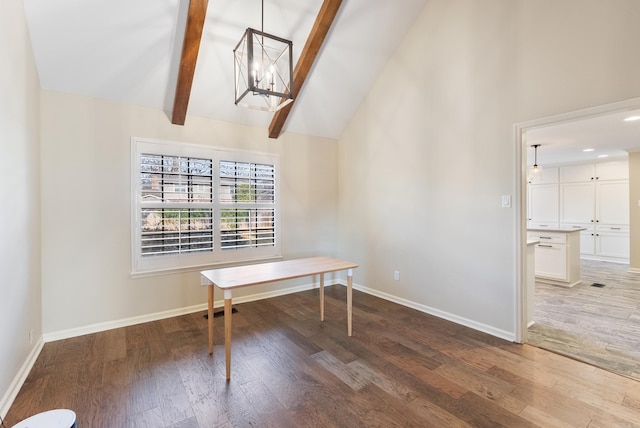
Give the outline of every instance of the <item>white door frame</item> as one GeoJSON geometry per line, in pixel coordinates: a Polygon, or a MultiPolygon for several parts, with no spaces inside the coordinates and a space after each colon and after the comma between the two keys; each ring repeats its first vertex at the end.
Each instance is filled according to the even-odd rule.
{"type": "Polygon", "coordinates": [[[527,219],[526,215],[527,201],[526,179],[527,175],[527,149],[526,132],[529,130],[577,120],[585,119],[613,113],[640,109],[640,97],[627,100],[603,105],[541,118],[514,124],[514,137],[516,153],[516,199],[517,203],[516,208],[516,281],[515,304],[516,308],[515,331],[515,341],[523,344],[526,340],[527,324],[525,307],[529,297],[526,292],[526,265],[527,219]]]}

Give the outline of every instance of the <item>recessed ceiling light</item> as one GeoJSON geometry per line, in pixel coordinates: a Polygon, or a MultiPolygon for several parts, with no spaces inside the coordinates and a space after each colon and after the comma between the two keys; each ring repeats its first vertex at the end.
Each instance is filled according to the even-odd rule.
{"type": "Polygon", "coordinates": [[[624,119],[624,121],[629,122],[633,121],[637,121],[640,120],[640,116],[636,115],[632,116],[630,116],[624,119]]]}
{"type": "Polygon", "coordinates": [[[590,148],[586,148],[588,149],[583,149],[583,152],[591,152],[595,150],[596,149],[590,148]]]}
{"type": "Polygon", "coordinates": [[[601,158],[605,158],[609,156],[606,154],[601,154],[603,155],[599,155],[596,157],[601,158]]]}

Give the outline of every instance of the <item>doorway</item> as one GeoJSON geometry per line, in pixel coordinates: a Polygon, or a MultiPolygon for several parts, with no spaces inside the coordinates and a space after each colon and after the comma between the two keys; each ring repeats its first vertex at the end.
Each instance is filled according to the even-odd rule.
{"type": "MultiPolygon", "coordinates": [[[[527,161],[528,154],[532,154],[530,146],[534,142],[527,139],[538,131],[560,125],[600,118],[617,114],[622,115],[640,109],[640,98],[539,119],[518,124],[514,126],[515,133],[518,174],[517,178],[519,194],[517,196],[518,201],[517,218],[518,235],[517,239],[518,263],[518,286],[516,292],[517,304],[516,337],[519,342],[528,342],[534,345],[547,348],[552,347],[549,343],[543,344],[528,339],[528,329],[526,315],[527,304],[531,305],[531,300],[536,298],[527,289],[527,277],[531,272],[527,272],[527,187],[529,167],[527,161]]],[[[570,342],[570,338],[564,337],[561,330],[554,339],[557,346],[552,351],[566,354],[570,356],[613,371],[620,372],[615,366],[605,367],[602,354],[592,358],[581,358],[579,353],[571,355],[576,349],[570,342]]],[[[592,262],[584,262],[585,283],[601,274],[598,270],[606,269],[606,265],[598,266],[592,262]]],[[[635,283],[638,277],[623,271],[619,276],[623,279],[619,283],[635,283]]],[[[561,157],[566,156],[569,150],[556,150],[557,156],[553,159],[557,163],[562,163],[561,157]]],[[[640,366],[628,369],[640,378],[640,366]]],[[[570,296],[561,296],[557,298],[575,299],[570,296]]],[[[563,292],[567,290],[556,290],[551,292],[563,292]]],[[[537,161],[543,166],[540,156],[537,161]]],[[[640,317],[640,314],[633,314],[634,317],[640,317]]],[[[639,137],[636,144],[640,144],[639,137]]],[[[637,338],[640,338],[639,330],[637,338]]]]}

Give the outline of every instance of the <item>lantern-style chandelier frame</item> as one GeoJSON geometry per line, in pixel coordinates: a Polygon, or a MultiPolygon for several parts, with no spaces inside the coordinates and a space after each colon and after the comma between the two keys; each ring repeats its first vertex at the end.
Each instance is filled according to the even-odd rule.
{"type": "Polygon", "coordinates": [[[280,109],[293,101],[294,94],[293,87],[293,69],[292,42],[288,40],[264,32],[264,0],[262,0],[262,31],[248,28],[235,48],[234,55],[235,105],[266,111],[275,111],[280,109]]]}

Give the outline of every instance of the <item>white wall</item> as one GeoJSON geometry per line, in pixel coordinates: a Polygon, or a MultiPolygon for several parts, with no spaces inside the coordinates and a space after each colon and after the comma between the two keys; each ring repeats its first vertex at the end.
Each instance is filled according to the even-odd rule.
{"type": "Polygon", "coordinates": [[[433,0],[428,3],[339,141],[340,183],[340,256],[361,263],[353,281],[371,289],[406,300],[414,306],[506,338],[515,338],[516,262],[516,208],[501,208],[501,195],[511,195],[514,204],[519,163],[513,133],[513,123],[639,96],[640,92],[640,62],[635,44],[640,38],[640,2],[625,0],[538,0],[433,0]],[[400,281],[393,281],[393,270],[400,270],[400,281]]]}
{"type": "MultiPolygon", "coordinates": [[[[337,141],[286,133],[277,140],[267,139],[267,129],[246,127],[189,116],[184,127],[172,125],[164,112],[156,110],[49,91],[42,91],[42,223],[43,325],[46,334],[55,334],[100,323],[107,323],[206,303],[206,288],[201,287],[198,271],[186,273],[132,279],[130,275],[131,203],[130,190],[131,136],[274,153],[280,154],[282,202],[282,251],[285,258],[300,257],[319,254],[334,255],[337,242],[337,141]]],[[[276,289],[274,285],[237,292],[238,296],[276,289]]],[[[280,287],[311,283],[311,278],[279,285],[280,287]]]]}
{"type": "Polygon", "coordinates": [[[0,169],[0,223],[3,229],[0,235],[0,415],[5,415],[9,405],[21,385],[20,378],[26,374],[25,362],[35,356],[42,333],[40,266],[40,183],[39,168],[40,164],[39,129],[39,84],[25,21],[22,1],[0,1],[0,161],[2,165],[0,169]],[[34,342],[29,344],[29,330],[33,330],[34,342]]]}

